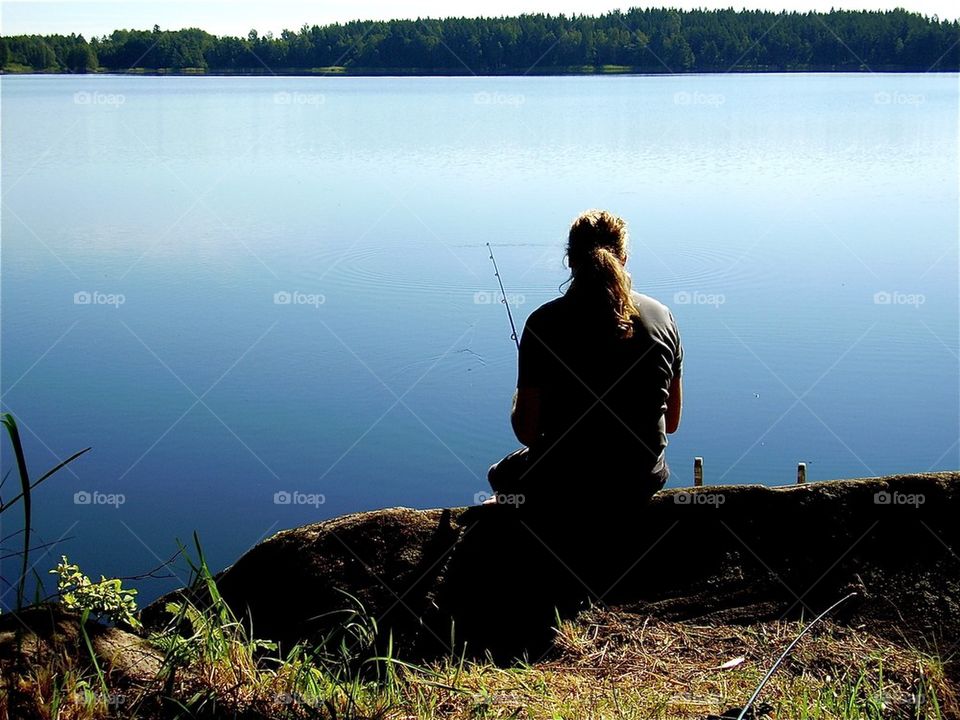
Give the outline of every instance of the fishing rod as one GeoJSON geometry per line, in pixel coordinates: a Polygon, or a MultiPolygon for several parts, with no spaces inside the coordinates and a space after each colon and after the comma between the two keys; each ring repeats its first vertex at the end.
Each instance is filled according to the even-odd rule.
{"type": "Polygon", "coordinates": [[[519,339],[509,303],[507,299],[503,284],[493,252],[492,247],[489,242],[486,245],[490,253],[489,257],[493,263],[495,274],[499,284],[501,295],[501,302],[505,305],[512,332],[511,338],[515,343],[519,353],[519,339]]]}
{"type": "Polygon", "coordinates": [[[825,610],[808,624],[794,639],[787,647],[762,679],[760,683],[744,707],[742,708],[737,716],[736,720],[743,720],[747,717],[751,707],[757,699],[763,689],[774,673],[799,641],[812,627],[839,606],[851,598],[857,595],[855,591],[839,600],[825,610]]]}

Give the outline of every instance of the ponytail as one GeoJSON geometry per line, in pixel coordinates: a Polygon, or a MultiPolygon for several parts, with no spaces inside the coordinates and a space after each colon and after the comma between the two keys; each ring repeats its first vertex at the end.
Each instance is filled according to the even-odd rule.
{"type": "Polygon", "coordinates": [[[625,222],[620,218],[605,211],[593,210],[581,214],[572,224],[569,235],[567,253],[572,273],[572,289],[600,305],[620,338],[629,339],[634,331],[633,322],[640,314],[632,298],[630,277],[625,268],[627,237],[625,222]]]}

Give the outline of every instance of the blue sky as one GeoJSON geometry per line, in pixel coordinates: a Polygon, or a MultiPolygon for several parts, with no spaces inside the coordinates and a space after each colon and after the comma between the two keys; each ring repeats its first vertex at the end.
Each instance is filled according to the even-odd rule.
{"type": "Polygon", "coordinates": [[[304,24],[318,24],[355,19],[378,19],[450,16],[510,15],[528,12],[600,13],[615,8],[641,4],[712,8],[728,6],[780,10],[828,10],[833,6],[849,9],[887,9],[900,6],[923,13],[953,19],[960,17],[960,4],[955,0],[752,0],[691,0],[618,3],[614,0],[464,0],[457,2],[438,0],[417,0],[400,3],[381,0],[335,0],[331,2],[310,2],[306,0],[175,0],[113,0],[94,2],[83,0],[3,0],[0,4],[0,30],[3,34],[80,32],[86,36],[101,35],[118,28],[151,28],[155,23],[166,29],[199,27],[216,34],[245,35],[250,28],[277,33],[284,28],[297,29],[304,24]]]}

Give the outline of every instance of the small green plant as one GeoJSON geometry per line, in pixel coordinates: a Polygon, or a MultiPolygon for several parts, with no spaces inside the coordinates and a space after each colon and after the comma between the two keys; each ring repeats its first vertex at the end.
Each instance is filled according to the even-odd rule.
{"type": "Polygon", "coordinates": [[[50,573],[58,576],[58,590],[63,606],[68,609],[82,611],[85,615],[91,613],[116,623],[124,624],[137,630],[141,629],[141,624],[137,617],[136,590],[122,587],[121,579],[108,579],[102,576],[99,582],[92,582],[89,577],[83,574],[78,565],[70,563],[65,554],[58,565],[50,573]]]}

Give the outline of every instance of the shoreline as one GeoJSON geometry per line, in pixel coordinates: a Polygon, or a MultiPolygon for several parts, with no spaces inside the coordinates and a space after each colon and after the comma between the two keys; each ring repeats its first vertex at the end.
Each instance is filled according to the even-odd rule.
{"type": "Polygon", "coordinates": [[[697,720],[738,717],[748,696],[763,716],[849,720],[853,717],[920,717],[936,720],[960,717],[960,665],[951,650],[960,628],[960,577],[953,548],[960,546],[956,509],[960,499],[960,471],[817,481],[809,484],[687,487],[661,491],[640,512],[626,511],[601,528],[575,510],[566,516],[536,516],[494,506],[424,510],[385,508],[283,530],[256,545],[223,571],[212,574],[197,543],[190,583],[119,621],[105,624],[61,603],[38,603],[0,617],[0,676],[18,680],[0,684],[0,717],[48,717],[59,709],[85,720],[165,720],[186,711],[211,720],[312,720],[325,708],[334,717],[392,720],[465,720],[481,717],[619,717],[623,716],[697,720]]]}
{"type": "Polygon", "coordinates": [[[36,75],[57,76],[93,76],[202,77],[449,77],[464,78],[535,77],[647,77],[670,76],[754,75],[846,74],[907,74],[946,75],[957,74],[958,70],[953,68],[927,69],[898,65],[890,65],[870,68],[813,65],[798,67],[759,66],[755,67],[703,69],[676,72],[670,70],[638,66],[551,68],[529,70],[514,68],[493,72],[475,72],[454,68],[447,69],[401,68],[355,68],[345,67],[313,68],[285,68],[277,70],[258,70],[254,68],[237,71],[190,68],[179,69],[149,68],[135,68],[124,70],[101,69],[85,73],[23,69],[0,69],[0,76],[32,76],[36,75]]]}

